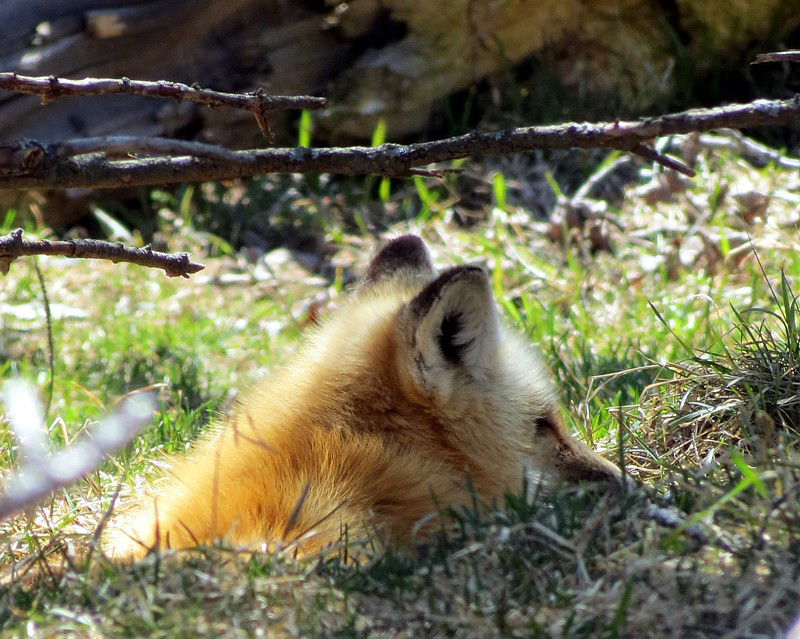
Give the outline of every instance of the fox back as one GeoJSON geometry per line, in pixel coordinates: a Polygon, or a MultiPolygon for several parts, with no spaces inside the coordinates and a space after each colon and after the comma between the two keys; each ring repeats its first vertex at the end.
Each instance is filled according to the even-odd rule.
{"type": "Polygon", "coordinates": [[[185,548],[224,539],[236,545],[284,544],[305,555],[334,545],[346,534],[350,539],[373,533],[392,543],[408,543],[432,525],[430,515],[445,506],[497,500],[510,490],[519,490],[526,475],[552,476],[570,480],[619,481],[619,469],[570,436],[561,420],[551,376],[527,342],[499,322],[486,272],[475,266],[457,266],[436,275],[424,243],[415,236],[403,236],[389,242],[372,261],[362,282],[277,374],[255,386],[237,405],[230,416],[198,442],[185,458],[179,459],[137,508],[135,516],[113,534],[109,548],[115,556],[141,556],[151,548],[185,548]]]}

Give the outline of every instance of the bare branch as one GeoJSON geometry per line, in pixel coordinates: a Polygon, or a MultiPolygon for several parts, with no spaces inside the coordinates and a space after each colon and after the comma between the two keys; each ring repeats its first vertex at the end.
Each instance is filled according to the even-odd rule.
{"type": "MultiPolygon", "coordinates": [[[[606,148],[638,153],[672,168],[688,172],[688,167],[649,148],[648,141],[661,136],[725,128],[746,128],[789,124],[800,119],[800,97],[787,100],[762,100],[709,109],[697,109],[627,122],[578,123],[520,128],[488,133],[473,133],[435,141],[409,145],[387,144],[377,147],[255,149],[247,151],[220,151],[212,153],[203,144],[204,156],[159,157],[137,160],[117,160],[96,155],[79,158],[62,157],[58,147],[80,148],[81,141],[46,146],[33,141],[20,141],[0,146],[0,189],[85,187],[100,188],[242,178],[268,173],[334,173],[350,175],[375,174],[390,176],[408,176],[417,173],[420,167],[461,158],[521,152],[537,149],[606,148]]],[[[142,141],[137,148],[142,149],[147,143],[142,141]]],[[[173,152],[180,146],[171,145],[173,152]]]]}
{"type": "Polygon", "coordinates": [[[70,157],[100,153],[111,155],[134,155],[138,154],[164,156],[190,156],[212,160],[225,163],[236,164],[247,161],[235,152],[218,146],[205,143],[164,138],[144,138],[132,136],[108,136],[104,137],[83,138],[59,143],[52,146],[52,150],[58,157],[70,157]]]}
{"type": "Polygon", "coordinates": [[[40,95],[43,104],[65,96],[79,96],[109,94],[137,95],[191,102],[211,107],[224,106],[248,110],[252,112],[260,129],[267,139],[272,141],[273,137],[266,119],[266,112],[274,110],[307,109],[322,109],[328,104],[326,98],[310,96],[269,96],[262,89],[246,94],[227,93],[170,81],[139,81],[126,78],[117,79],[89,78],[74,80],[59,78],[55,76],[37,77],[19,75],[13,72],[0,72],[0,89],[19,93],[40,95]]]}
{"type": "Polygon", "coordinates": [[[658,163],[668,168],[672,169],[689,177],[695,177],[696,172],[678,160],[664,155],[657,150],[641,142],[634,145],[629,151],[644,158],[658,163]]]}
{"type": "Polygon", "coordinates": [[[751,64],[757,64],[769,62],[800,62],[800,50],[787,50],[787,51],[764,53],[765,54],[758,54],[755,59],[751,64]]]}
{"type": "Polygon", "coordinates": [[[458,168],[433,168],[429,169],[411,168],[408,172],[410,176],[432,177],[441,178],[449,174],[457,174],[462,173],[462,169],[458,168]]]}
{"type": "Polygon", "coordinates": [[[22,459],[17,474],[8,480],[0,497],[0,520],[31,507],[41,499],[81,478],[96,468],[106,455],[112,454],[128,443],[138,431],[152,416],[154,405],[151,394],[139,393],[130,396],[110,415],[97,425],[89,435],[83,437],[69,449],[55,454],[51,454],[44,434],[41,407],[32,388],[20,380],[10,380],[4,385],[3,392],[4,400],[14,433],[19,441],[22,459]]]}
{"type": "Polygon", "coordinates": [[[187,253],[170,254],[153,251],[149,245],[142,248],[131,247],[116,243],[90,239],[57,241],[39,240],[26,240],[22,238],[23,230],[18,229],[7,235],[0,237],[0,274],[7,274],[11,263],[18,257],[28,255],[58,255],[72,258],[105,259],[115,262],[127,262],[149,267],[162,268],[169,277],[181,276],[186,277],[203,269],[203,265],[191,262],[187,253]]]}
{"type": "MultiPolygon", "coordinates": [[[[708,149],[732,151],[741,155],[750,162],[759,166],[764,166],[768,164],[773,164],[779,168],[791,170],[800,169],[800,159],[784,155],[778,151],[760,143],[753,139],[745,136],[740,131],[733,129],[722,129],[712,134],[699,135],[696,142],[702,148],[708,149]]],[[[676,150],[686,143],[686,137],[677,137],[670,141],[670,148],[676,150]]]]}
{"type": "Polygon", "coordinates": [[[89,78],[74,80],[59,78],[55,76],[41,77],[24,76],[11,72],[0,72],[0,89],[20,93],[40,95],[44,104],[61,97],[112,94],[138,95],[182,101],[188,101],[211,107],[227,106],[256,112],[261,111],[300,109],[322,109],[328,104],[326,98],[311,96],[269,96],[262,90],[245,94],[229,93],[168,81],[139,81],[126,78],[117,79],[89,78]]]}

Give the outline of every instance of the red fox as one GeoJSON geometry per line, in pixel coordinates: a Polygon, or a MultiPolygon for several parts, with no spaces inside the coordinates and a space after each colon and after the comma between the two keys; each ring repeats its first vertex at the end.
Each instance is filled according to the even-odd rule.
{"type": "Polygon", "coordinates": [[[390,543],[409,543],[429,515],[446,506],[501,499],[506,491],[520,490],[527,473],[576,480],[620,482],[620,470],[569,435],[560,417],[553,385],[546,369],[524,339],[502,325],[495,308],[487,274],[477,266],[456,266],[436,275],[425,243],[410,234],[388,242],[372,261],[362,282],[278,374],[259,384],[241,400],[231,416],[199,442],[144,501],[132,523],[116,531],[108,548],[114,556],[139,557],[152,548],[187,548],[223,539],[235,545],[284,544],[304,555],[324,550],[342,539],[344,530],[350,539],[376,532],[390,543]]]}

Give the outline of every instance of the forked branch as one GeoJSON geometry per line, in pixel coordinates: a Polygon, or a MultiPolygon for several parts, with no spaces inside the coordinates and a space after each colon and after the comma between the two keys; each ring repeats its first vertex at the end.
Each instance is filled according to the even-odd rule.
{"type": "Polygon", "coordinates": [[[55,76],[41,77],[24,76],[13,72],[0,72],[0,89],[18,93],[40,95],[43,104],[65,96],[79,96],[109,94],[137,95],[191,102],[211,107],[225,106],[252,111],[264,136],[271,140],[271,135],[266,120],[266,112],[273,110],[308,109],[320,109],[325,107],[327,102],[325,98],[310,96],[270,96],[260,89],[252,93],[241,94],[222,92],[170,81],[139,81],[126,78],[116,79],[90,78],[75,80],[60,78],[55,76]]]}

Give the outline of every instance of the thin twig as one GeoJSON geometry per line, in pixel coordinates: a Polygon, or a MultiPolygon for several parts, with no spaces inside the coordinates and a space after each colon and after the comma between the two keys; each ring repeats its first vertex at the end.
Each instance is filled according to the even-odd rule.
{"type": "Polygon", "coordinates": [[[431,177],[442,178],[449,174],[458,174],[463,172],[463,170],[459,168],[437,168],[429,169],[411,168],[408,172],[410,176],[431,177]]]}
{"type": "Polygon", "coordinates": [[[253,111],[287,110],[292,109],[322,109],[328,104],[326,98],[311,96],[269,96],[262,90],[244,94],[222,92],[170,81],[139,81],[126,78],[117,79],[89,78],[74,80],[49,76],[36,77],[19,75],[13,72],[0,72],[0,89],[21,93],[41,95],[43,104],[65,96],[79,96],[109,94],[139,95],[183,101],[188,101],[211,107],[225,106],[253,111]]]}
{"type": "Polygon", "coordinates": [[[269,96],[261,89],[245,94],[222,92],[170,81],[141,81],[124,78],[119,79],[89,78],[74,80],[49,76],[36,77],[19,75],[13,72],[1,72],[0,77],[0,89],[19,93],[40,95],[43,105],[64,96],[80,96],[110,94],[141,95],[150,97],[192,102],[211,107],[224,106],[248,110],[253,113],[260,129],[269,141],[273,138],[266,119],[266,112],[274,110],[305,109],[323,109],[327,103],[326,98],[310,96],[269,96]]]}
{"type": "Polygon", "coordinates": [[[305,503],[309,494],[311,486],[311,482],[307,481],[288,518],[284,527],[282,538],[287,538],[292,529],[296,526],[305,503]]]}
{"type": "Polygon", "coordinates": [[[73,258],[96,259],[105,259],[114,262],[128,262],[143,266],[163,269],[168,276],[173,277],[179,276],[186,277],[203,269],[203,265],[191,262],[187,253],[170,254],[153,251],[149,245],[141,248],[131,247],[122,244],[90,239],[57,241],[41,240],[26,240],[22,238],[23,230],[18,229],[7,235],[0,237],[0,274],[7,274],[11,263],[18,257],[28,255],[58,255],[73,258]]]}
{"type": "Polygon", "coordinates": [[[117,484],[108,506],[105,510],[92,535],[91,541],[85,561],[85,565],[89,566],[94,551],[98,548],[101,536],[114,510],[122,488],[123,482],[121,477],[117,484]]]}
{"type": "Polygon", "coordinates": [[[235,164],[242,163],[247,164],[249,158],[240,156],[235,152],[219,146],[198,142],[156,137],[146,138],[131,136],[105,136],[79,139],[58,143],[49,148],[58,156],[66,158],[99,153],[109,155],[128,155],[189,156],[206,159],[222,163],[235,164]]]}
{"type": "Polygon", "coordinates": [[[644,158],[658,163],[668,168],[672,169],[689,177],[695,177],[696,172],[678,160],[664,155],[655,149],[640,141],[630,149],[631,152],[644,158]]]}
{"type": "MultiPolygon", "coordinates": [[[[800,159],[784,155],[777,151],[743,135],[740,131],[732,129],[723,129],[714,134],[708,134],[700,135],[697,139],[697,144],[701,147],[707,149],[734,151],[742,155],[748,161],[762,166],[772,164],[779,168],[791,170],[800,169],[800,159]]],[[[677,138],[671,142],[670,147],[674,149],[679,148],[685,142],[685,138],[677,138]]]]}
{"type": "Polygon", "coordinates": [[[696,109],[628,122],[578,123],[520,128],[488,133],[473,133],[435,141],[409,145],[387,144],[376,147],[258,149],[232,152],[237,160],[229,163],[206,157],[164,157],[136,160],[116,160],[95,156],[78,159],[60,157],[57,151],[59,145],[46,146],[34,141],[17,141],[0,146],[0,189],[85,187],[100,188],[242,178],[268,173],[334,173],[350,175],[376,174],[387,176],[410,176],[420,167],[467,157],[523,152],[538,149],[605,148],[638,153],[673,169],[687,168],[676,160],[668,158],[646,146],[649,140],[662,136],[723,128],[746,128],[789,124],[800,119],[800,96],[787,100],[762,100],[709,109],[696,109]]]}
{"type": "Polygon", "coordinates": [[[667,528],[675,530],[682,530],[688,536],[700,545],[705,545],[710,543],[707,535],[698,524],[692,524],[688,523],[687,519],[675,510],[658,506],[654,504],[650,504],[645,510],[644,516],[667,528]]]}
{"type": "Polygon", "coordinates": [[[48,343],[48,358],[50,377],[47,389],[47,397],[45,405],[44,417],[47,421],[52,402],[54,383],[54,341],[53,336],[51,311],[47,289],[43,275],[38,263],[34,260],[34,267],[41,289],[45,314],[48,343]]]}
{"type": "Polygon", "coordinates": [[[751,64],[757,64],[769,62],[800,62],[800,50],[787,50],[787,51],[763,53],[764,54],[758,54],[755,59],[751,64]]]}

